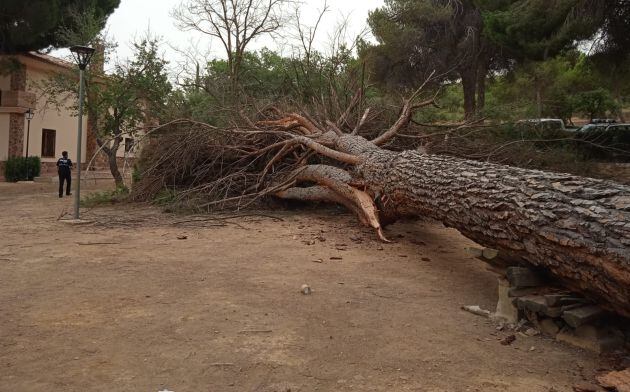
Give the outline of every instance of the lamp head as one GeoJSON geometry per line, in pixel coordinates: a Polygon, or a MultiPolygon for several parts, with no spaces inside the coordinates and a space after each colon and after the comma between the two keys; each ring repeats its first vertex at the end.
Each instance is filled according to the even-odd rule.
{"type": "Polygon", "coordinates": [[[72,46],[70,49],[75,60],[81,70],[85,70],[91,59],[96,49],[90,47],[84,46],[72,46]]]}
{"type": "Polygon", "coordinates": [[[34,112],[32,108],[30,108],[25,112],[25,116],[28,121],[32,120],[34,116],[34,112]]]}

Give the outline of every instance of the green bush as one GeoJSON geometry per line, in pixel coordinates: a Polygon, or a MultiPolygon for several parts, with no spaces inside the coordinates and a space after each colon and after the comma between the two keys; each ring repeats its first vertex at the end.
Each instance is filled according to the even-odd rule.
{"type": "Polygon", "coordinates": [[[7,182],[14,182],[27,180],[31,180],[35,177],[39,176],[41,169],[41,161],[39,157],[35,156],[31,156],[27,158],[21,157],[11,157],[6,162],[4,175],[7,182]],[[27,168],[28,170],[28,179],[27,178],[27,168]]]}

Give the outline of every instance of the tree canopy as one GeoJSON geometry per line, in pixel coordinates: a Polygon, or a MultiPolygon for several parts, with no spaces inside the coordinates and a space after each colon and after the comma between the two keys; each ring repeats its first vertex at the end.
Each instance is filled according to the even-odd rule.
{"type": "Polygon", "coordinates": [[[74,15],[89,12],[102,28],[107,18],[120,4],[120,0],[31,0],[27,1],[21,0],[3,0],[0,6],[0,54],[12,54],[73,44],[65,41],[64,34],[59,34],[60,30],[71,31],[81,29],[77,24],[78,20],[74,15]]]}
{"type": "Polygon", "coordinates": [[[492,41],[507,51],[518,60],[543,60],[553,56],[566,49],[575,47],[582,40],[594,40],[596,51],[612,53],[627,53],[630,43],[627,32],[630,27],[630,0],[595,1],[575,0],[477,0],[476,2],[482,11],[484,19],[485,35],[492,41]]]}
{"type": "Polygon", "coordinates": [[[477,106],[483,106],[484,92],[483,81],[495,54],[491,45],[483,34],[483,20],[480,10],[472,0],[451,1],[447,0],[386,0],[385,5],[370,13],[369,24],[379,44],[370,48],[367,53],[373,71],[377,80],[393,86],[400,85],[412,86],[416,85],[434,71],[439,76],[438,81],[461,78],[464,90],[464,104],[467,117],[472,116],[477,110],[477,106]]]}

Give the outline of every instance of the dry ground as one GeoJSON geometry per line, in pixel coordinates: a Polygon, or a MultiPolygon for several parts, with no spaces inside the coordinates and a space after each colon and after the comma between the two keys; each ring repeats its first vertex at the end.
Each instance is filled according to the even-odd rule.
{"type": "Polygon", "coordinates": [[[219,221],[183,222],[191,217],[164,214],[148,206],[115,205],[91,210],[84,215],[95,223],[76,227],[56,221],[61,211],[72,206],[69,198],[57,199],[54,184],[0,184],[0,391],[47,391],[358,391],[571,391],[574,384],[592,379],[597,357],[544,338],[519,336],[511,346],[503,346],[497,340],[506,335],[488,321],[460,310],[461,305],[477,304],[490,309],[496,302],[496,277],[463,250],[472,244],[456,232],[432,223],[399,223],[386,231],[395,244],[378,244],[372,232],[359,228],[353,217],[330,210],[319,212],[271,212],[283,221],[254,216],[231,220],[227,226],[218,226],[219,221]],[[298,291],[305,282],[312,287],[312,295],[303,295],[298,291]]]}

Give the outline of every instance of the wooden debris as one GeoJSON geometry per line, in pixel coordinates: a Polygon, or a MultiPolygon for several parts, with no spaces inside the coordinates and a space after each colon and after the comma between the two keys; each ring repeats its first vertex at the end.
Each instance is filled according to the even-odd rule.
{"type": "Polygon", "coordinates": [[[468,305],[470,306],[462,306],[462,308],[461,309],[474,314],[477,315],[484,317],[489,317],[491,313],[490,311],[483,309],[476,305],[471,305],[473,306],[468,305]]]}
{"type": "Polygon", "coordinates": [[[241,334],[258,333],[271,333],[274,331],[265,329],[266,330],[242,330],[237,333],[241,334]]]}
{"type": "Polygon", "coordinates": [[[116,245],[121,243],[119,242],[77,242],[77,245],[85,246],[102,245],[116,245]]]}

